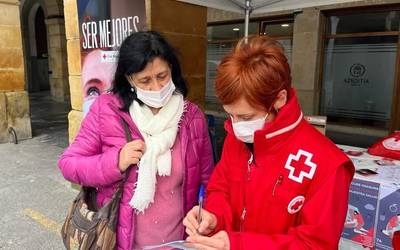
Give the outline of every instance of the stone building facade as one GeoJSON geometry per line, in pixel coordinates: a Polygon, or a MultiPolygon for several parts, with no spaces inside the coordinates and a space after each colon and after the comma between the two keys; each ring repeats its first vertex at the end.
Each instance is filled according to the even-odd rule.
{"type": "MultiPolygon", "coordinates": [[[[55,101],[70,103],[69,124],[70,141],[74,138],[82,120],[82,109],[81,68],[77,6],[77,0],[0,0],[0,143],[9,141],[9,128],[13,128],[21,140],[32,136],[30,121],[29,92],[36,90],[46,89],[55,101]],[[35,25],[44,21],[45,31],[44,35],[35,25]],[[48,81],[48,86],[41,86],[37,79],[48,81]]],[[[291,62],[293,82],[297,90],[304,113],[308,115],[320,115],[322,81],[323,75],[323,50],[326,42],[325,29],[331,12],[355,12],[367,9],[372,11],[382,9],[399,9],[400,0],[363,0],[348,3],[253,15],[251,20],[271,20],[287,17],[293,19],[293,31],[291,53],[291,62]]],[[[146,0],[147,25],[149,29],[159,31],[164,34],[177,50],[190,91],[189,98],[204,108],[206,91],[207,63],[208,28],[226,23],[240,23],[244,15],[212,9],[171,0],[146,0]]],[[[397,56],[394,87],[389,121],[385,128],[376,130],[353,126],[353,130],[363,133],[371,133],[378,137],[400,128],[400,92],[398,72],[399,56],[397,56]]],[[[332,125],[337,130],[348,130],[349,127],[332,125]]],[[[390,32],[390,36],[399,36],[398,30],[390,32]]]]}

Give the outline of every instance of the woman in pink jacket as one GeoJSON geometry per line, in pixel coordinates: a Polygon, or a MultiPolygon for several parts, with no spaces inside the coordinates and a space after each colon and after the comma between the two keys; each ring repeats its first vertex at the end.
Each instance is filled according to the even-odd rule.
{"type": "Polygon", "coordinates": [[[120,206],[117,233],[117,249],[139,249],[146,245],[158,244],[184,238],[184,228],[182,222],[184,215],[195,205],[200,185],[206,185],[213,166],[212,150],[204,115],[197,106],[186,100],[187,90],[176,55],[171,47],[161,35],[155,32],[139,32],[128,36],[121,46],[112,91],[97,98],[84,119],[77,137],[60,158],[59,165],[62,173],[67,180],[85,186],[92,186],[98,188],[97,202],[99,207],[108,201],[114,193],[126,170],[132,167],[124,187],[120,206]],[[133,139],[127,144],[121,122],[123,118],[128,123],[133,139]]]}

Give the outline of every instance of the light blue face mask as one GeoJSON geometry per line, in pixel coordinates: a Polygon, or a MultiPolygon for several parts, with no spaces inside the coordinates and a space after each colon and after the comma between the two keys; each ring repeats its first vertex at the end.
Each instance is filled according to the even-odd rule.
{"type": "Polygon", "coordinates": [[[91,97],[89,98],[85,98],[84,100],[82,110],[83,108],[83,116],[85,117],[89,111],[92,104],[93,104],[97,97],[91,97]]]}
{"type": "Polygon", "coordinates": [[[265,117],[253,120],[247,121],[233,122],[233,118],[231,116],[233,130],[236,137],[240,140],[246,143],[253,143],[254,141],[254,135],[255,131],[262,129],[264,127],[265,121],[268,116],[268,112],[265,116],[265,117]]]}

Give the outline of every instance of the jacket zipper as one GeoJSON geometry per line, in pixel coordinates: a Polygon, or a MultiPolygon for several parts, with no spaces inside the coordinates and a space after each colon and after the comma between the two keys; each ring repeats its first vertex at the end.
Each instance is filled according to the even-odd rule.
{"type": "Polygon", "coordinates": [[[250,180],[251,168],[254,158],[252,153],[250,153],[250,156],[247,162],[247,171],[245,183],[243,199],[243,207],[241,217],[240,228],[240,232],[244,232],[244,225],[247,213],[246,202],[247,184],[250,180]]]}
{"type": "MultiPolygon", "coordinates": [[[[186,193],[185,191],[187,187],[187,182],[188,170],[186,166],[187,166],[186,159],[185,155],[186,155],[188,145],[188,141],[184,141],[183,138],[184,137],[180,135],[182,134],[178,132],[179,140],[180,138],[181,148],[181,160],[184,164],[184,172],[181,194],[182,195],[181,197],[183,201],[183,208],[182,210],[183,214],[183,218],[186,214],[186,208],[187,202],[186,197],[186,193]]],[[[182,238],[184,238],[186,233],[185,234],[185,229],[183,229],[183,233],[182,238]]]]}
{"type": "Polygon", "coordinates": [[[283,175],[279,175],[278,179],[277,179],[273,188],[272,195],[273,196],[275,196],[275,192],[277,187],[282,184],[283,180],[283,175]]]}
{"type": "MultiPolygon", "coordinates": [[[[135,237],[137,228],[136,227],[136,214],[135,209],[131,208],[133,209],[132,218],[132,228],[131,243],[128,249],[136,249],[136,245],[134,248],[133,247],[135,243],[135,237]]],[[[137,169],[133,171],[135,171],[135,177],[136,183],[138,179],[138,169],[137,169]]],[[[135,184],[134,183],[134,188],[136,188],[135,184]]]]}

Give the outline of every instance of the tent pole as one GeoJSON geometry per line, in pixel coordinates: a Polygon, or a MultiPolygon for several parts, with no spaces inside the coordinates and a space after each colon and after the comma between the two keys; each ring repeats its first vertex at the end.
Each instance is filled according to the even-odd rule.
{"type": "Polygon", "coordinates": [[[251,5],[250,4],[251,0],[246,0],[245,3],[245,34],[244,32],[245,39],[245,43],[247,43],[248,32],[249,26],[249,18],[251,9],[251,5]]]}

